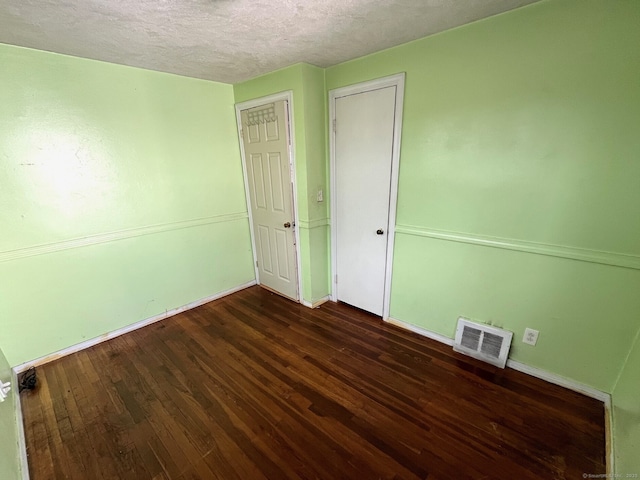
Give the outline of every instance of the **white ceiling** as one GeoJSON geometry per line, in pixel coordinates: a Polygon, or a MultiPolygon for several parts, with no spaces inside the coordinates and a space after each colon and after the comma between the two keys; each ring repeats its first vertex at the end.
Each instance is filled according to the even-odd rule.
{"type": "Polygon", "coordinates": [[[535,2],[535,0],[200,0],[0,0],[0,42],[222,82],[234,83],[299,62],[325,67],[535,2]]]}

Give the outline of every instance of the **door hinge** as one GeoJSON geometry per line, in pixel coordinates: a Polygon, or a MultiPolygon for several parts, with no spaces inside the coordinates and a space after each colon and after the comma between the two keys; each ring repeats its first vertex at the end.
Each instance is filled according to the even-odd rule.
{"type": "Polygon", "coordinates": [[[259,268],[259,262],[257,261],[255,263],[257,268],[258,266],[259,268]]]}
{"type": "Polygon", "coordinates": [[[336,132],[336,120],[334,117],[333,122],[333,130],[335,134],[336,132]]]}
{"type": "Polygon", "coordinates": [[[244,138],[244,130],[242,127],[240,130],[240,135],[243,140],[244,138]]]}
{"type": "Polygon", "coordinates": [[[337,285],[338,281],[338,276],[336,273],[335,278],[335,282],[337,285]]]}

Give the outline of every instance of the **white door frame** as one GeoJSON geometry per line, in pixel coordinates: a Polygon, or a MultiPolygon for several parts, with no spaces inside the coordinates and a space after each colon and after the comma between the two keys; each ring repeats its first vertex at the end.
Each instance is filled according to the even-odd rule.
{"type": "Polygon", "coordinates": [[[333,227],[331,233],[332,290],[331,297],[332,301],[337,301],[337,284],[336,280],[337,264],[336,248],[337,244],[337,232],[335,227],[337,218],[336,189],[335,129],[334,128],[336,115],[335,104],[337,98],[384,88],[396,85],[395,121],[394,125],[390,192],[389,215],[383,306],[383,319],[387,320],[389,316],[390,292],[392,273],[398,187],[398,176],[402,122],[405,72],[373,80],[332,90],[329,93],[330,186],[331,215],[333,227]]]}
{"type": "Polygon", "coordinates": [[[241,157],[245,192],[249,222],[254,264],[254,269],[257,283],[260,284],[257,254],[249,188],[246,160],[242,131],[241,111],[282,100],[286,101],[285,111],[287,118],[287,125],[286,132],[289,148],[288,153],[292,184],[292,194],[294,225],[297,283],[296,301],[300,302],[302,297],[302,280],[300,246],[297,192],[297,179],[295,165],[295,133],[293,114],[293,91],[287,91],[235,104],[236,117],[241,157]]]}

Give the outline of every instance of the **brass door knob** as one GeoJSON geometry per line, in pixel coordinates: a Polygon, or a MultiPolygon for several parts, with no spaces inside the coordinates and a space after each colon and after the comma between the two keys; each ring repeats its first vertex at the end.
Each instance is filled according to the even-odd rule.
{"type": "Polygon", "coordinates": [[[284,228],[289,228],[291,227],[291,223],[290,222],[286,222],[285,224],[284,222],[284,228]]]}
{"type": "Polygon", "coordinates": [[[378,229],[376,232],[377,235],[383,235],[384,231],[382,229],[378,229]]]}

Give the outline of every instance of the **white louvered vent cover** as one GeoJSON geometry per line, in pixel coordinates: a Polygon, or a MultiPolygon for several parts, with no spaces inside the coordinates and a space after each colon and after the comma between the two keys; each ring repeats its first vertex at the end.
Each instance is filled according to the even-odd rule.
{"type": "Polygon", "coordinates": [[[458,321],[453,349],[456,351],[490,363],[501,368],[505,367],[513,335],[511,332],[494,327],[475,323],[461,317],[458,321]]]}

